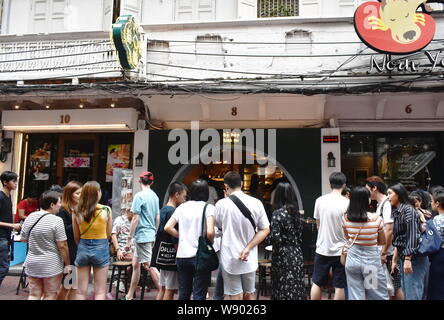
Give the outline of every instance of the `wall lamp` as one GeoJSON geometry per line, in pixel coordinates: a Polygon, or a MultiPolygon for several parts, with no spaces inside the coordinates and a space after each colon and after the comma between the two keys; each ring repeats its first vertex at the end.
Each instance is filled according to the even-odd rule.
{"type": "Polygon", "coordinates": [[[328,167],[336,167],[336,159],[331,151],[330,153],[329,151],[328,155],[328,159],[327,157],[328,163],[328,167]]]}

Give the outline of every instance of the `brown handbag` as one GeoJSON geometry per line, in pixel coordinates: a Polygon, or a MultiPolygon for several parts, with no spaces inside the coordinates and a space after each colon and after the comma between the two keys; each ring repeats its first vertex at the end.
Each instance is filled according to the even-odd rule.
{"type": "Polygon", "coordinates": [[[364,226],[361,226],[358,233],[354,238],[352,242],[350,242],[350,239],[345,243],[342,249],[340,260],[341,264],[344,266],[345,266],[348,252],[349,249],[353,246],[363,227],[364,226]]]}

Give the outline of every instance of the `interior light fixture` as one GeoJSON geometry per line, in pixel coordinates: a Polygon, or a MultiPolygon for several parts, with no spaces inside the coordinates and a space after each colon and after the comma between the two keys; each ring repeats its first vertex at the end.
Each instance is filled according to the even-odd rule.
{"type": "Polygon", "coordinates": [[[83,109],[84,107],[84,105],[83,104],[79,104],[79,108],[83,109]]]}

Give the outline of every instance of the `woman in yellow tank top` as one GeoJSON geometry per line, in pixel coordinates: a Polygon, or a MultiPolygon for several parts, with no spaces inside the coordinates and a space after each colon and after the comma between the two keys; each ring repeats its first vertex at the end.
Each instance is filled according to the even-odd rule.
{"type": "Polygon", "coordinates": [[[94,277],[94,290],[95,300],[105,300],[106,296],[106,286],[108,269],[110,257],[109,254],[109,244],[108,239],[110,238],[112,229],[112,218],[111,209],[107,206],[100,205],[98,202],[101,197],[100,185],[94,181],[89,181],[83,186],[76,214],[73,217],[73,228],[75,241],[79,244],[75,264],[77,268],[78,280],[78,285],[77,300],[85,300],[86,297],[91,267],[93,267],[94,277]]]}

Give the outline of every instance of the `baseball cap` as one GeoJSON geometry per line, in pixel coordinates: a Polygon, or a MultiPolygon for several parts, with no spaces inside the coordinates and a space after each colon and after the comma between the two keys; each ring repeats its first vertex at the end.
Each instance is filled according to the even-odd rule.
{"type": "Polygon", "coordinates": [[[138,177],[141,178],[148,178],[150,180],[154,180],[154,176],[151,172],[147,171],[145,171],[138,177]]]}

